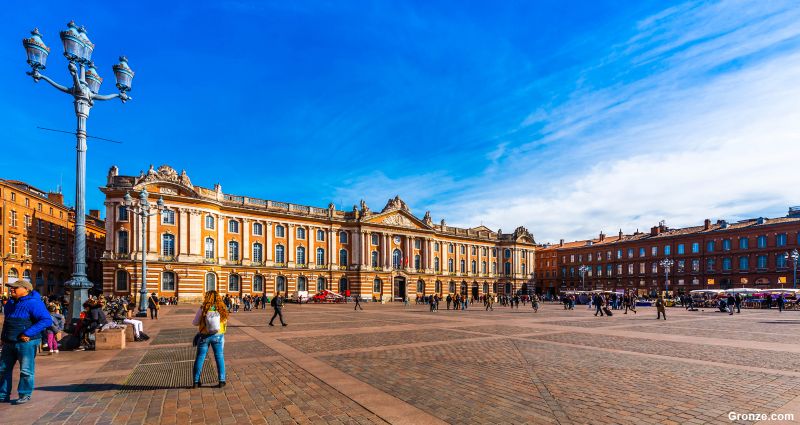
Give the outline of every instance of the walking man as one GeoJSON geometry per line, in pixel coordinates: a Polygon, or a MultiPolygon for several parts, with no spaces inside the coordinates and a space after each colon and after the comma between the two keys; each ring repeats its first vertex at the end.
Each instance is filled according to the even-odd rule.
{"type": "Polygon", "coordinates": [[[276,317],[279,317],[282,326],[287,326],[282,316],[283,297],[281,296],[279,292],[275,292],[274,296],[270,303],[274,310],[274,313],[269,323],[269,326],[274,326],[273,322],[276,317]]]}
{"type": "Polygon", "coordinates": [[[363,312],[363,308],[361,305],[361,300],[360,296],[355,296],[357,297],[354,297],[355,306],[354,307],[354,311],[358,309],[362,310],[363,312]]]}
{"type": "Polygon", "coordinates": [[[31,284],[28,280],[19,280],[15,282],[6,284],[11,290],[11,298],[5,303],[4,310],[5,317],[0,338],[2,342],[2,352],[0,356],[0,402],[8,402],[10,398],[13,370],[18,361],[20,365],[20,379],[17,387],[19,396],[14,404],[21,405],[30,401],[34,385],[36,348],[40,345],[42,332],[52,325],[52,318],[39,293],[34,291],[31,284]]]}
{"type": "Polygon", "coordinates": [[[151,319],[158,319],[159,301],[154,291],[148,298],[148,311],[149,309],[151,319]]]}
{"type": "Polygon", "coordinates": [[[596,311],[594,315],[597,316],[599,312],[600,317],[604,316],[604,314],[602,308],[603,302],[601,297],[598,293],[593,296],[593,302],[596,311]]]}
{"type": "Polygon", "coordinates": [[[665,321],[666,319],[665,306],[665,302],[661,296],[657,297],[656,306],[658,315],[657,320],[661,319],[662,314],[665,321]]]}

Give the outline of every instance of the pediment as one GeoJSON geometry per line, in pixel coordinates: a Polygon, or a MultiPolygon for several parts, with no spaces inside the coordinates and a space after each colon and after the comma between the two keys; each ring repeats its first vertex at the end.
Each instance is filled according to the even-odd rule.
{"type": "Polygon", "coordinates": [[[395,227],[400,227],[414,229],[429,230],[430,228],[423,222],[411,214],[403,210],[397,210],[389,212],[383,213],[369,218],[365,223],[376,224],[395,227]]]}
{"type": "Polygon", "coordinates": [[[147,173],[141,173],[135,180],[134,187],[138,188],[147,187],[149,192],[179,196],[198,197],[198,194],[184,170],[180,174],[168,165],[163,165],[156,169],[151,165],[147,173]]]}

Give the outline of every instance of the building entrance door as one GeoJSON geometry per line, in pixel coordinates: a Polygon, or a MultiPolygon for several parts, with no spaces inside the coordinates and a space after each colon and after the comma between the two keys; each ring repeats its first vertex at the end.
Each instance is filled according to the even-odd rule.
{"type": "Polygon", "coordinates": [[[472,288],[472,297],[476,299],[479,297],[479,292],[477,283],[473,283],[472,288]]]}
{"type": "Polygon", "coordinates": [[[406,295],[406,278],[398,276],[394,278],[393,292],[393,296],[394,300],[398,300],[401,301],[405,299],[406,295]]]}

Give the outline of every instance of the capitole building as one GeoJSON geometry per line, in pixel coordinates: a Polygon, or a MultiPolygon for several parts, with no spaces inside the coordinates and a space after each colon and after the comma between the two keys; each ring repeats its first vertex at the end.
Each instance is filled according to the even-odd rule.
{"type": "Polygon", "coordinates": [[[290,296],[297,291],[306,291],[310,294],[326,289],[376,300],[401,300],[403,296],[462,294],[476,297],[488,293],[509,294],[532,289],[535,252],[535,239],[523,226],[510,233],[495,232],[486,227],[460,228],[449,226],[443,221],[436,225],[427,212],[421,220],[413,214],[399,196],[389,200],[380,211],[373,211],[362,201],[350,211],[337,210],[332,203],[324,208],[225,194],[218,183],[213,189],[193,185],[187,174],[164,165],[136,176],[119,175],[116,165],[109,170],[106,186],[101,188],[105,196],[107,236],[103,261],[104,293],[116,295],[131,295],[140,289],[142,255],[148,260],[146,290],[166,297],[177,296],[180,302],[196,302],[207,289],[237,295],[281,293],[290,296]],[[146,188],[152,206],[162,196],[167,210],[148,217],[145,241],[141,240],[141,219],[125,206],[124,197],[128,192],[135,201],[146,188]]]}

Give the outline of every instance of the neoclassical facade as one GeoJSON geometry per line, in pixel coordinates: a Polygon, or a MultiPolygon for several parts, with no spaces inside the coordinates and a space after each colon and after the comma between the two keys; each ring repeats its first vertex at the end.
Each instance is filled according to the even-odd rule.
{"type": "Polygon", "coordinates": [[[521,226],[512,233],[495,232],[483,226],[467,229],[447,226],[444,220],[435,225],[428,212],[422,219],[415,217],[399,196],[389,200],[381,211],[372,211],[363,201],[351,211],[336,210],[333,204],[320,208],[226,194],[218,184],[212,189],[193,185],[185,172],[178,173],[168,166],[152,168],[138,176],[122,176],[115,166],[110,169],[106,186],[100,189],[106,194],[106,244],[103,259],[104,292],[122,296],[138,291],[141,283],[141,258],[145,254],[148,262],[147,289],[164,296],[178,296],[182,302],[195,302],[209,289],[240,295],[280,292],[289,296],[296,291],[307,291],[311,294],[326,289],[373,299],[393,300],[425,294],[461,293],[476,296],[486,293],[511,293],[527,290],[533,281],[535,246],[533,236],[521,226]],[[125,208],[124,197],[127,192],[136,200],[143,189],[148,191],[151,205],[163,196],[167,211],[148,218],[145,240],[141,240],[140,219],[125,208]]]}

